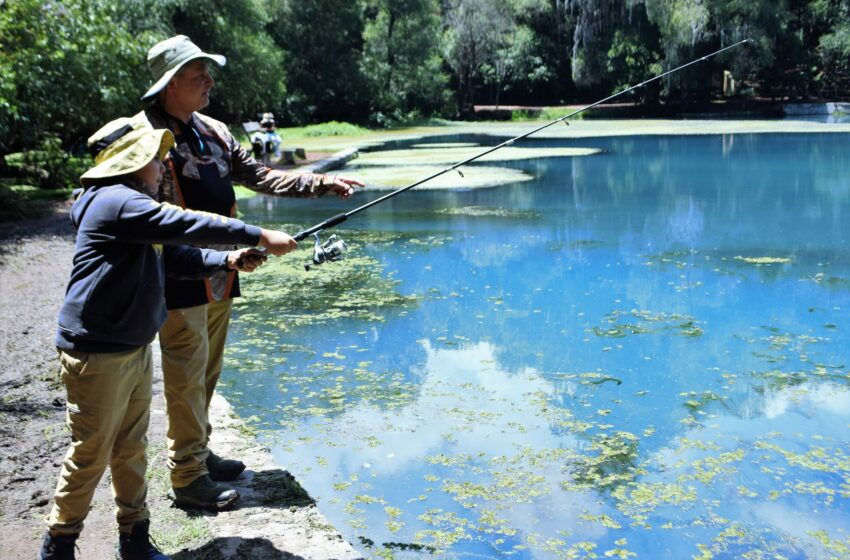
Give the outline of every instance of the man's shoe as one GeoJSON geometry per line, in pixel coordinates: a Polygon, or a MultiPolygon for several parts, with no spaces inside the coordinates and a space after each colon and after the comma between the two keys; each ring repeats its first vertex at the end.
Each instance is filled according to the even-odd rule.
{"type": "Polygon", "coordinates": [[[211,479],[215,481],[230,481],[235,480],[245,470],[246,466],[243,462],[236,460],[225,459],[218,456],[210,450],[206,461],[206,465],[211,479]]]}
{"type": "Polygon", "coordinates": [[[171,560],[170,557],[162,553],[152,541],[149,534],[149,520],[145,520],[134,524],[130,533],[119,532],[119,542],[116,551],[116,560],[171,560]]]}
{"type": "Polygon", "coordinates": [[[53,536],[48,531],[44,537],[41,549],[38,558],[40,560],[75,560],[75,551],[76,541],[79,535],[59,535],[53,536]]]}
{"type": "Polygon", "coordinates": [[[239,498],[239,494],[234,490],[216,483],[207,475],[203,475],[184,488],[173,488],[171,496],[177,507],[186,508],[198,508],[213,511],[223,510],[235,504],[239,498]]]}

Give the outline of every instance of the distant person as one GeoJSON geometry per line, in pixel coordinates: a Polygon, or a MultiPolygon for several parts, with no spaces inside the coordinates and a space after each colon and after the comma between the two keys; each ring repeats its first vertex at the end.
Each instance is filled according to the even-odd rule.
{"type": "Polygon", "coordinates": [[[39,558],[43,560],[74,560],[76,544],[98,483],[109,465],[119,533],[116,558],[168,560],[149,539],[149,512],[147,507],[146,452],[153,370],[150,344],[165,320],[164,277],[197,277],[222,270],[253,270],[264,259],[254,248],[228,252],[188,247],[183,243],[223,243],[266,247],[271,254],[283,255],[298,245],[285,233],[261,229],[236,220],[206,213],[186,211],[173,205],[156,202],[150,195],[157,193],[164,170],[161,160],[175,142],[170,130],[158,130],[121,118],[106,125],[88,140],[95,154],[95,165],[80,177],[84,187],[71,208],[71,219],[77,231],[73,267],[59,318],[56,341],[67,398],[67,422],[73,440],[63,462],[39,558]]]}
{"type": "MultiPolygon", "coordinates": [[[[149,51],[147,61],[154,83],[142,97],[148,108],[134,117],[157,128],[171,129],[177,141],[165,160],[168,170],[157,198],[185,208],[232,216],[236,213],[234,181],[262,193],[292,197],[315,197],[331,193],[347,198],[362,182],[337,176],[292,173],[271,169],[259,163],[237,142],[224,124],[197,112],[207,106],[214,83],[208,68],[209,60],[221,67],[226,63],[224,56],[205,53],[187,37],[179,35],[156,44],[149,51]]],[[[245,468],[244,462],[219,456],[207,448],[212,428],[208,418],[209,407],[222,367],[225,341],[234,297],[240,296],[238,274],[232,270],[220,272],[205,280],[166,280],[165,292],[168,317],[160,332],[167,413],[168,465],[171,470],[172,496],[177,506],[217,510],[233,503],[238,497],[236,491],[217,482],[235,480],[245,468]]]]}
{"type": "Polygon", "coordinates": [[[260,123],[260,129],[252,136],[251,140],[255,157],[262,158],[264,162],[268,162],[271,156],[280,159],[282,141],[276,130],[276,125],[273,113],[267,112],[262,115],[260,123]]]}

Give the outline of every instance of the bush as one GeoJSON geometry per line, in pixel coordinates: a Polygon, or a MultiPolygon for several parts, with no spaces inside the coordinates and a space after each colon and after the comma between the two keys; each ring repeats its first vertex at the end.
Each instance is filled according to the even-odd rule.
{"type": "Polygon", "coordinates": [[[303,135],[312,137],[327,136],[355,136],[367,133],[368,129],[352,124],[344,122],[330,121],[325,123],[306,126],[303,130],[303,135]]]}
{"type": "Polygon", "coordinates": [[[78,186],[79,176],[92,166],[92,160],[88,156],[78,157],[73,156],[62,148],[61,141],[56,135],[48,135],[36,149],[7,156],[7,163],[25,183],[44,189],[60,189],[78,186]]]}

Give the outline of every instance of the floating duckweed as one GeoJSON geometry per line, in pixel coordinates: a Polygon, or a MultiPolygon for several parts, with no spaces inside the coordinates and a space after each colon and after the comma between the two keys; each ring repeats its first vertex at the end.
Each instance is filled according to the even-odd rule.
{"type": "Polygon", "coordinates": [[[529,219],[538,219],[543,216],[539,212],[528,210],[515,210],[500,208],[496,208],[477,206],[467,206],[463,207],[455,207],[442,209],[437,211],[438,214],[459,215],[478,217],[495,217],[506,218],[529,219]]]}
{"type": "Polygon", "coordinates": [[[630,335],[651,333],[672,331],[682,336],[693,337],[698,337],[703,334],[703,330],[692,317],[678,314],[655,313],[643,310],[620,311],[616,310],[606,315],[605,320],[610,326],[600,327],[593,327],[592,331],[599,337],[614,338],[622,338],[630,335]],[[626,316],[636,322],[621,322],[626,316]]]}
{"type": "MultiPolygon", "coordinates": [[[[611,434],[597,434],[593,436],[587,454],[578,455],[573,458],[574,482],[589,489],[613,489],[623,484],[633,482],[637,476],[645,473],[644,469],[636,465],[638,437],[628,432],[618,431],[611,434]],[[589,454],[596,451],[596,455],[589,454]]],[[[562,487],[569,488],[570,484],[562,483],[562,487]]]]}
{"type": "Polygon", "coordinates": [[[823,530],[818,531],[809,531],[806,533],[815,539],[834,555],[833,558],[850,558],[850,536],[843,541],[832,538],[827,531],[823,530]]]}
{"type": "MultiPolygon", "coordinates": [[[[454,172],[439,175],[427,182],[417,186],[415,190],[455,190],[493,187],[513,183],[519,183],[535,179],[531,174],[518,169],[502,167],[476,165],[463,168],[463,178],[454,172]]],[[[426,177],[434,175],[446,169],[439,165],[417,165],[405,166],[391,165],[381,166],[358,167],[351,172],[356,174],[358,178],[366,183],[369,190],[394,190],[417,182],[426,177]]]]}
{"type": "Polygon", "coordinates": [[[426,143],[414,144],[410,147],[415,148],[426,148],[430,149],[441,148],[463,148],[476,147],[480,144],[473,142],[435,142],[433,143],[426,143]]]}
{"type": "MultiPolygon", "coordinates": [[[[348,164],[359,172],[361,168],[369,166],[443,165],[450,165],[470,158],[479,154],[481,150],[474,147],[464,148],[421,148],[409,150],[392,150],[378,151],[365,153],[348,164]]],[[[487,155],[477,160],[478,162],[511,161],[549,157],[582,156],[587,156],[600,153],[600,149],[590,148],[572,148],[568,147],[546,148],[529,148],[507,147],[487,155]]]]}
{"type": "Polygon", "coordinates": [[[579,517],[582,519],[592,522],[601,524],[604,527],[614,529],[621,529],[622,527],[619,523],[609,516],[604,514],[594,515],[590,515],[586,514],[579,517]]]}
{"type": "Polygon", "coordinates": [[[608,558],[619,558],[625,560],[631,557],[637,557],[637,554],[628,550],[620,548],[611,549],[604,552],[604,556],[608,558]]]}
{"type": "Polygon", "coordinates": [[[586,372],[588,373],[583,373],[578,376],[582,379],[580,383],[584,385],[600,385],[606,382],[612,382],[618,385],[622,385],[622,380],[612,376],[601,373],[593,372],[586,372]]]}
{"type": "Polygon", "coordinates": [[[354,497],[354,503],[373,504],[385,504],[385,501],[383,499],[363,494],[359,494],[354,497]]]}
{"type": "Polygon", "coordinates": [[[787,264],[792,262],[792,258],[788,257],[753,257],[735,256],[734,259],[749,264],[761,265],[772,264],[787,264]]]}

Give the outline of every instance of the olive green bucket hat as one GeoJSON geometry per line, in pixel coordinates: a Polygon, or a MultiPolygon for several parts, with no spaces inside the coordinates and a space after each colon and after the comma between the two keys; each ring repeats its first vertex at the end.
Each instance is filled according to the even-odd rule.
{"type": "Polygon", "coordinates": [[[187,37],[183,35],[178,35],[155,44],[149,51],[147,57],[147,63],[153,78],[154,83],[141,98],[142,101],[149,99],[164,89],[173,76],[188,62],[201,58],[210,59],[220,66],[224,66],[227,60],[223,55],[205,53],[187,37]]]}
{"type": "Polygon", "coordinates": [[[83,186],[88,186],[97,181],[129,174],[141,169],[157,156],[162,160],[176,141],[172,133],[169,129],[154,129],[145,123],[127,118],[121,118],[108,123],[90,137],[87,142],[90,151],[94,156],[95,165],[80,177],[80,181],[83,186]]]}

